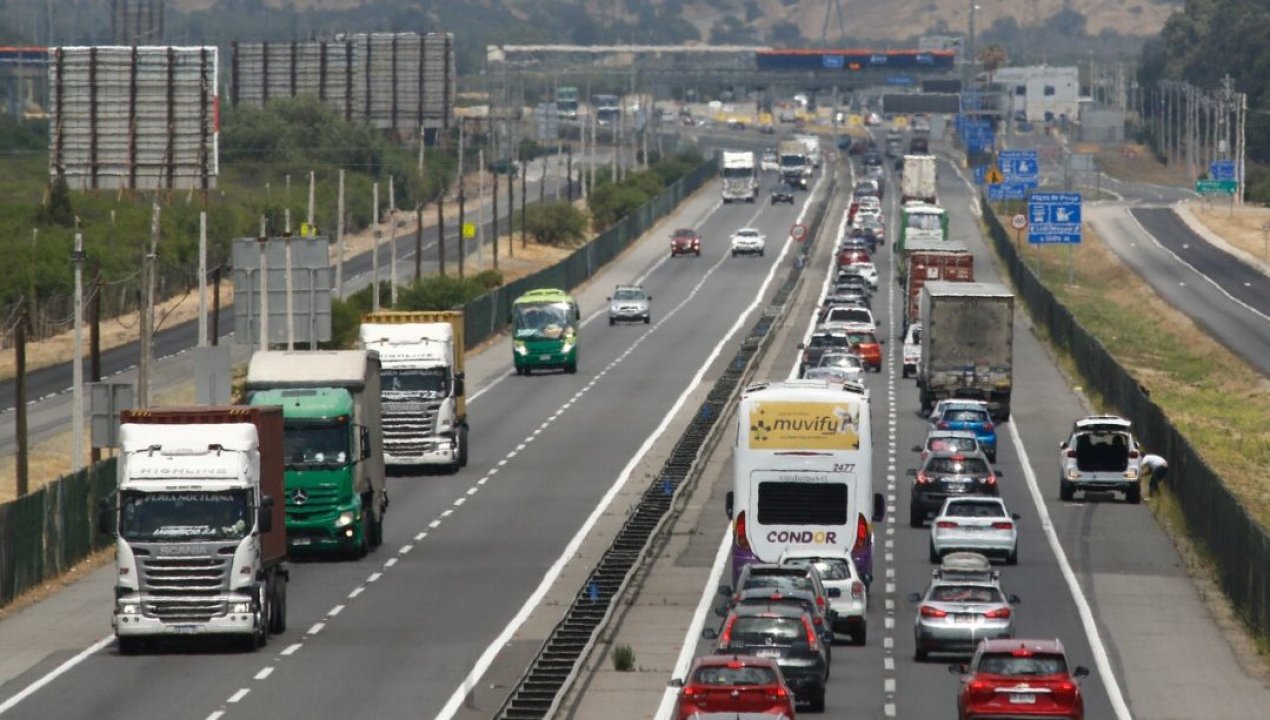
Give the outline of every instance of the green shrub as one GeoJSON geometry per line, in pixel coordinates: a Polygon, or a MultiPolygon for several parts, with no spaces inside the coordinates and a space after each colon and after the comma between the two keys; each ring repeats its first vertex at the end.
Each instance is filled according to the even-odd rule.
{"type": "Polygon", "coordinates": [[[612,654],[614,669],[619,672],[629,672],[635,669],[635,653],[633,649],[629,644],[620,643],[615,646],[612,654]]]}
{"type": "MultiPolygon", "coordinates": [[[[584,237],[586,228],[586,216],[568,201],[537,203],[527,206],[524,227],[537,243],[555,247],[568,246],[584,237]]],[[[519,227],[519,217],[515,223],[519,227]]]]}

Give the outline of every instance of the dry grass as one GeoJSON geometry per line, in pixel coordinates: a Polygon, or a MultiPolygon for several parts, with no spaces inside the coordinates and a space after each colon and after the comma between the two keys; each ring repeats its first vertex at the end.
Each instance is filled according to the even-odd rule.
{"type": "Polygon", "coordinates": [[[1068,251],[1058,248],[1027,249],[1025,257],[1029,266],[1040,266],[1042,279],[1078,320],[1150,391],[1152,396],[1262,525],[1270,528],[1270,480],[1263,471],[1270,461],[1270,381],[1234,355],[1159,296],[1100,241],[1096,233],[1086,225],[1083,244],[1073,251],[1074,283],[1068,284],[1068,251]]]}
{"type": "Polygon", "coordinates": [[[1270,262],[1270,208],[1260,207],[1237,207],[1232,211],[1219,205],[1208,207],[1201,204],[1192,204],[1190,208],[1195,217],[1211,230],[1231,244],[1257,258],[1270,262]]]}
{"type": "Polygon", "coordinates": [[[1096,162],[1105,173],[1121,181],[1145,183],[1160,185],[1189,186],[1194,180],[1183,167],[1165,165],[1157,160],[1145,145],[1126,144],[1118,147],[1100,148],[1097,152],[1096,162]]]}

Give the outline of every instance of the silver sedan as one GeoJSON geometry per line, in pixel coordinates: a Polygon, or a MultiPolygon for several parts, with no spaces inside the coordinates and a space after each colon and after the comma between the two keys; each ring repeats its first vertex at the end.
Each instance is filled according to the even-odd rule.
{"type": "Polygon", "coordinates": [[[1001,497],[949,497],[931,524],[930,537],[930,556],[932,562],[938,562],[943,555],[956,551],[970,551],[1003,558],[1008,565],[1018,564],[1018,535],[1016,522],[1020,516],[1009,512],[1001,497]]]}
{"type": "Polygon", "coordinates": [[[950,581],[932,580],[925,594],[912,593],[908,599],[918,605],[914,623],[915,659],[919,661],[925,660],[929,654],[938,652],[964,654],[971,654],[981,639],[1012,638],[1014,634],[1014,613],[1011,605],[1019,603],[1019,597],[1012,595],[1007,597],[996,582],[950,581]]]}

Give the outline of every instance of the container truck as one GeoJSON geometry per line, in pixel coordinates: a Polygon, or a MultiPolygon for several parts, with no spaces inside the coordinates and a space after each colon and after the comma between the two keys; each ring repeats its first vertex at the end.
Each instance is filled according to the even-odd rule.
{"type": "Polygon", "coordinates": [[[359,330],[360,347],[378,352],[380,363],[380,383],[384,463],[389,469],[439,465],[454,473],[467,464],[469,428],[466,413],[464,361],[464,317],[462,311],[379,311],[365,315],[359,330]]]}
{"type": "Polygon", "coordinates": [[[749,151],[722,151],[721,156],[720,169],[722,180],[721,196],[724,204],[738,201],[753,203],[756,199],[758,188],[755,154],[749,151]]]}
{"type": "Polygon", "coordinates": [[[936,182],[936,157],[932,155],[918,155],[911,154],[903,156],[903,167],[901,181],[901,204],[913,200],[920,200],[924,202],[937,205],[938,201],[936,182]]]}
{"type": "Polygon", "coordinates": [[[116,537],[114,607],[111,621],[121,654],[132,654],[159,637],[231,637],[251,651],[264,645],[268,635],[286,630],[288,566],[283,505],[283,416],[280,407],[207,407],[124,410],[120,416],[117,503],[100,507],[99,526],[116,537]]]}
{"type": "Polygon", "coordinates": [[[819,169],[821,166],[821,157],[820,140],[818,136],[810,134],[797,134],[793,139],[803,144],[811,169],[819,169]]]}
{"type": "Polygon", "coordinates": [[[286,527],[288,549],[340,553],[360,558],[382,543],[384,515],[388,506],[381,425],[380,361],[377,352],[362,350],[335,351],[257,351],[251,356],[246,382],[247,401],[252,406],[282,405],[284,420],[286,527]]]}
{"type": "Polygon", "coordinates": [[[903,285],[907,299],[904,321],[904,327],[919,320],[920,304],[920,293],[925,284],[932,281],[957,282],[972,282],[974,278],[974,258],[967,246],[962,242],[918,239],[909,241],[906,247],[902,262],[907,267],[903,285]]]}
{"type": "Polygon", "coordinates": [[[807,157],[805,145],[798,140],[785,140],[778,145],[778,152],[780,167],[780,177],[783,182],[802,189],[807,189],[812,169],[807,157]]]}
{"type": "Polygon", "coordinates": [[[997,283],[935,281],[926,283],[921,292],[920,311],[922,356],[918,367],[917,378],[922,412],[928,415],[938,400],[953,398],[981,399],[987,402],[993,417],[1001,421],[1009,418],[1012,383],[1013,295],[1008,289],[997,283]]]}

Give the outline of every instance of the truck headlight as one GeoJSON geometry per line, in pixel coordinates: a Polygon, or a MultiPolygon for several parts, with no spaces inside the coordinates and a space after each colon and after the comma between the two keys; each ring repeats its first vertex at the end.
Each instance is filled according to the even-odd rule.
{"type": "Polygon", "coordinates": [[[236,614],[246,614],[252,612],[251,603],[249,602],[239,602],[231,605],[230,612],[236,614]]]}
{"type": "Polygon", "coordinates": [[[561,352],[566,354],[570,352],[574,347],[574,342],[571,338],[570,340],[566,340],[562,346],[561,352]]]}
{"type": "Polygon", "coordinates": [[[124,614],[131,615],[139,614],[140,608],[137,603],[125,603],[119,605],[119,611],[124,614]]]}
{"type": "Polygon", "coordinates": [[[518,354],[523,355],[527,353],[527,348],[525,342],[522,340],[515,340],[513,344],[514,351],[518,354]]]}
{"type": "Polygon", "coordinates": [[[343,511],[336,520],[336,527],[344,527],[350,525],[356,520],[356,514],[352,511],[343,511]]]}

